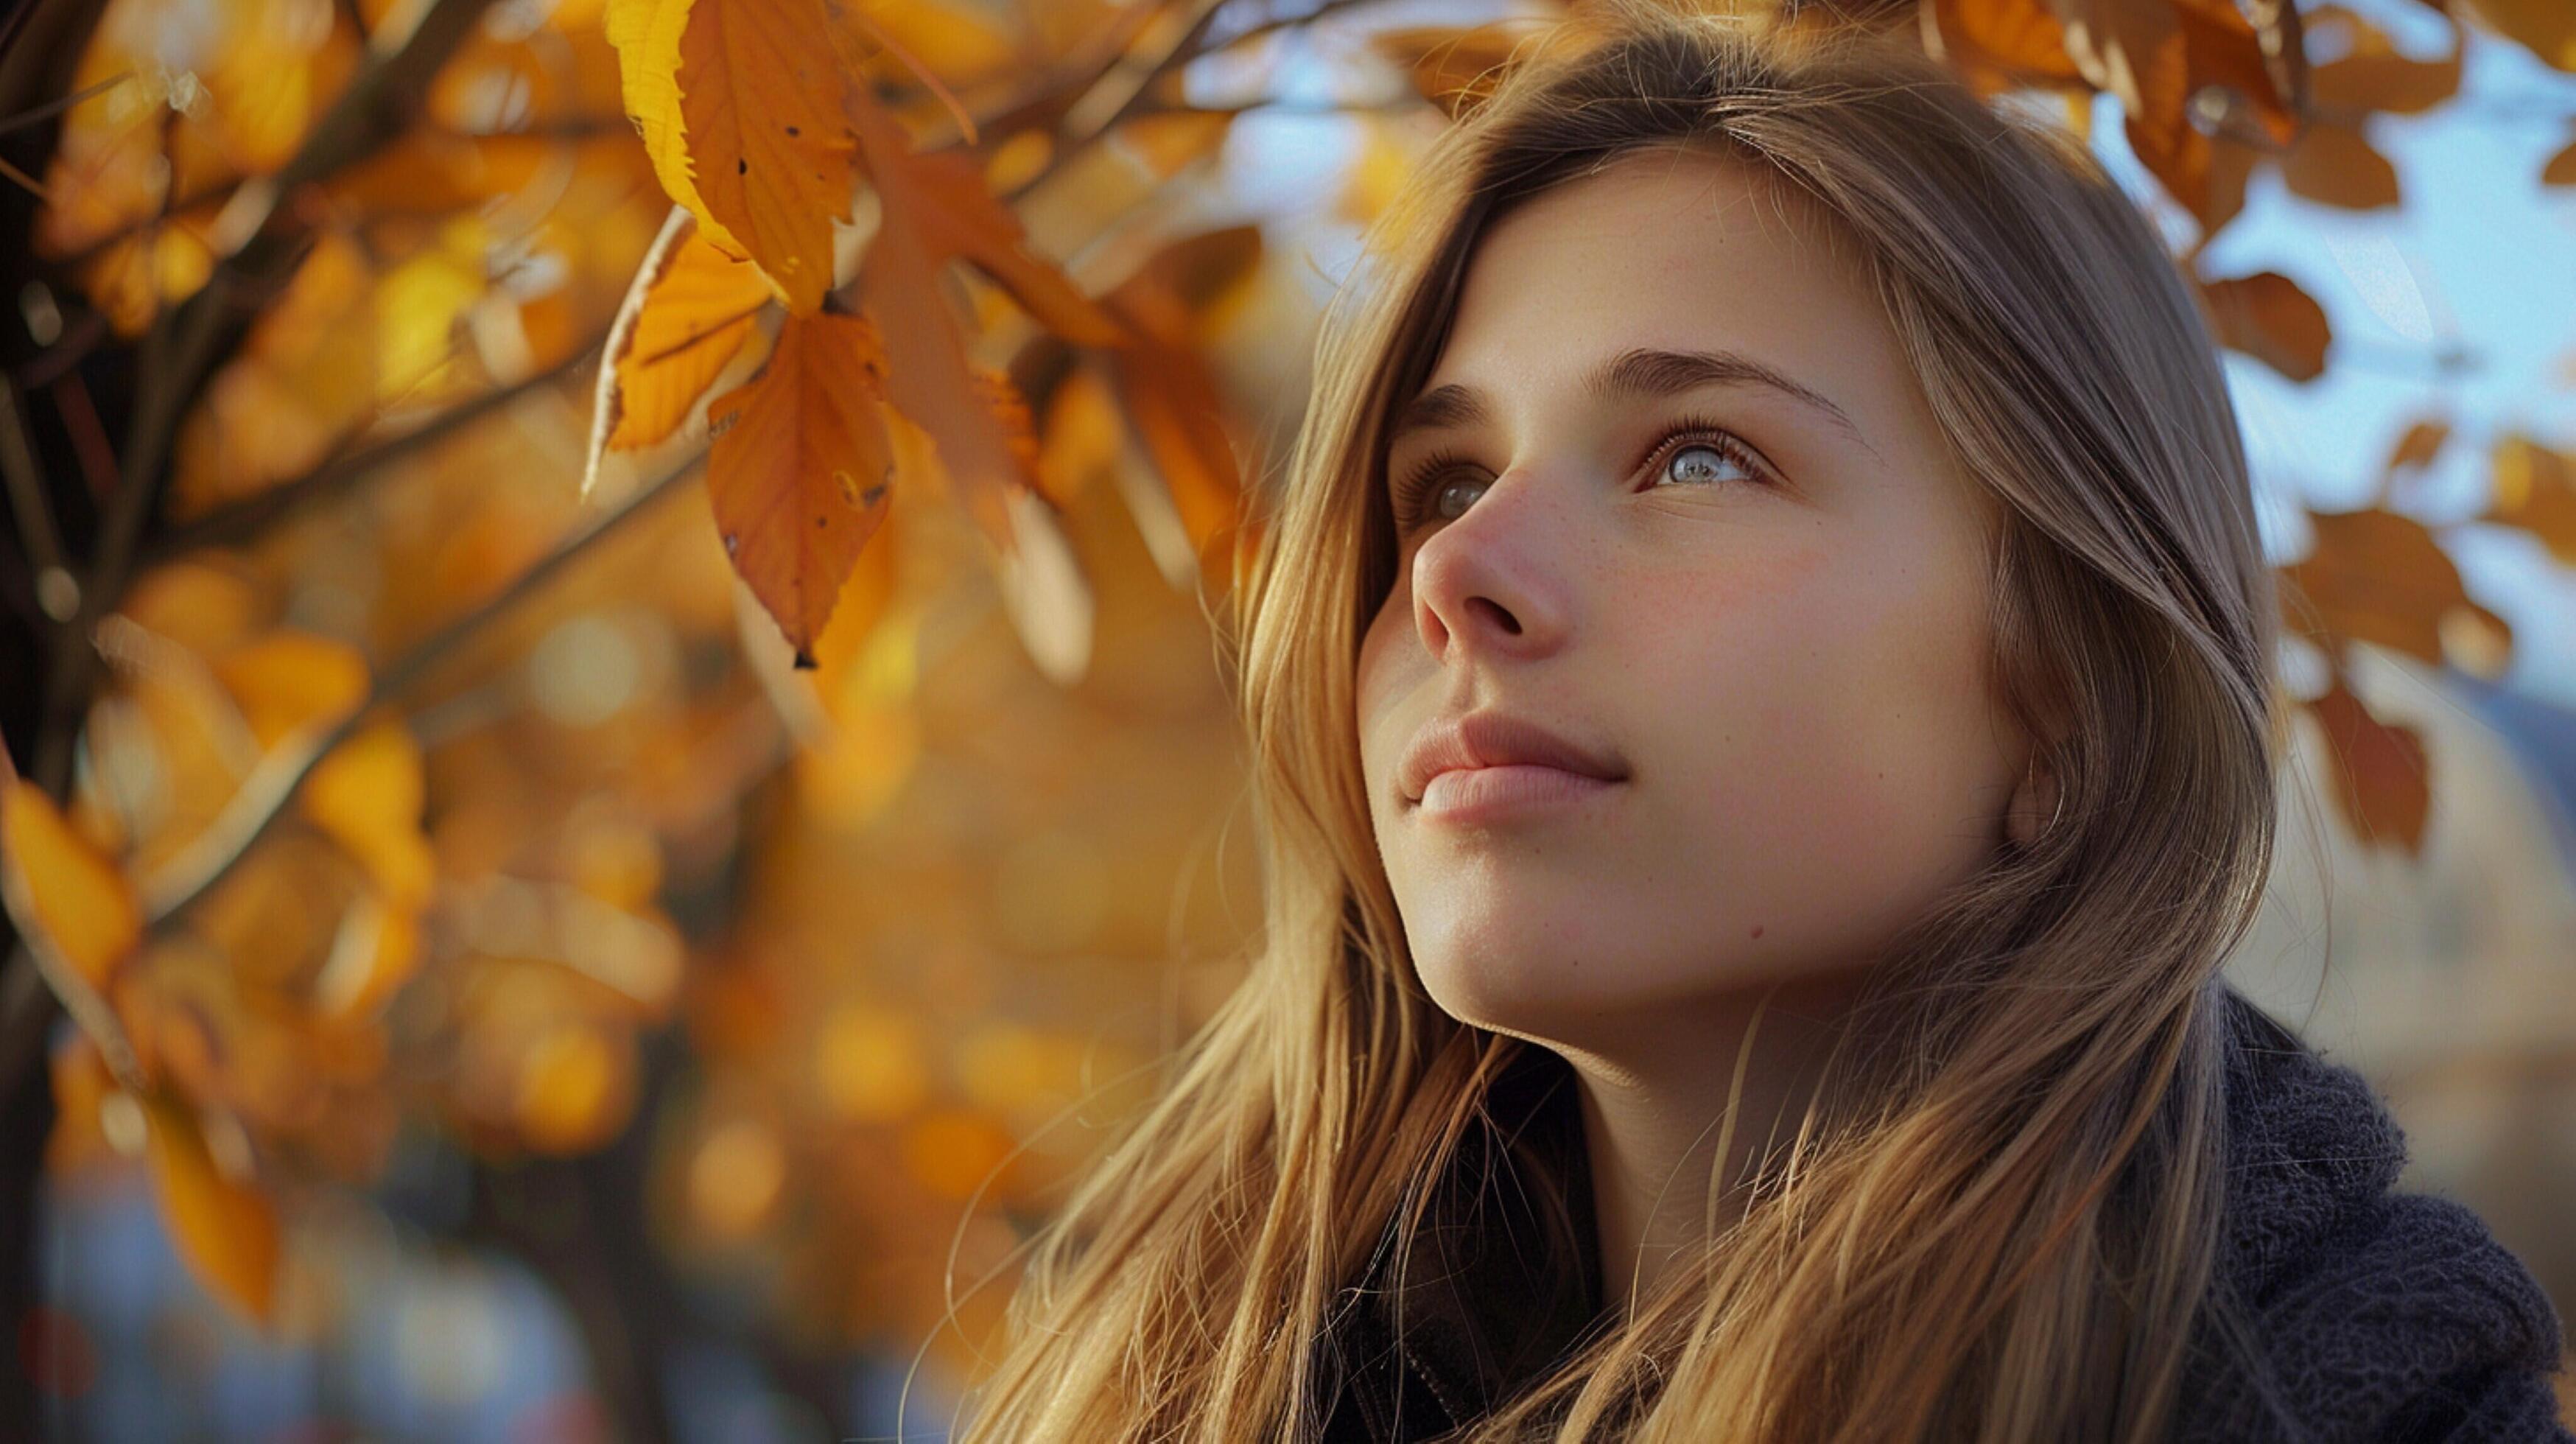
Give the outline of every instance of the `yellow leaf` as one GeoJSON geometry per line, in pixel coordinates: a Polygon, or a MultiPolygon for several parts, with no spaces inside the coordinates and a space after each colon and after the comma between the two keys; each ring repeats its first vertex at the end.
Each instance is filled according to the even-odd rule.
{"type": "Polygon", "coordinates": [[[481,228],[469,221],[454,226],[439,242],[406,259],[387,273],[379,285],[376,298],[378,333],[377,364],[380,400],[393,405],[415,402],[459,382],[463,368],[453,365],[462,354],[462,326],[474,306],[484,298],[490,279],[483,261],[481,228]]]}
{"type": "Polygon", "coordinates": [[[883,408],[884,352],[875,327],[858,316],[790,317],[762,377],[710,403],[710,417],[717,434],[710,459],[709,488],[721,537],[735,567],[795,648],[799,667],[814,667],[813,648],[862,549],[886,516],[894,464],[883,408]]]}
{"type": "Polygon", "coordinates": [[[435,859],[419,826],[424,800],[423,762],[418,745],[400,719],[386,718],[361,730],[318,763],[298,796],[304,812],[367,869],[389,904],[399,911],[415,910],[426,902],[435,880],[435,859]]]}
{"type": "Polygon", "coordinates": [[[721,250],[691,234],[673,246],[648,282],[633,328],[614,351],[613,422],[605,443],[610,450],[628,450],[660,442],[681,426],[693,406],[751,336],[757,312],[773,298],[769,284],[752,264],[727,257],[721,250]]]}
{"type": "Polygon", "coordinates": [[[150,1167],[166,1223],[178,1252],[209,1290],[266,1324],[273,1318],[281,1234],[269,1200],[254,1186],[225,1177],[217,1167],[196,1119],[184,1106],[166,1096],[146,1100],[150,1167]]]}
{"type": "Polygon", "coordinates": [[[623,104],[644,142],[647,155],[667,195],[697,216],[703,238],[732,254],[744,255],[743,245],[708,210],[695,185],[682,117],[678,76],[682,36],[693,10],[692,0],[607,0],[603,16],[605,33],[618,54],[623,104]]]}
{"type": "Polygon", "coordinates": [[[702,214],[719,222],[779,286],[794,314],[816,313],[833,280],[832,220],[847,215],[852,197],[851,145],[836,104],[843,82],[821,0],[722,0],[692,5],[678,47],[678,91],[687,155],[702,214]]]}
{"type": "Polygon", "coordinates": [[[2492,503],[2482,519],[2526,530],[2539,539],[2560,562],[2576,566],[2576,468],[2565,453],[2544,446],[2524,435],[2509,435],[2498,441],[2492,457],[2493,477],[2492,503]]]}
{"type": "Polygon", "coordinates": [[[52,799],[33,782],[12,776],[0,798],[0,893],[21,934],[49,945],[93,985],[104,985],[119,962],[131,952],[140,936],[139,912],[131,886],[121,871],[72,828],[52,799]]]}
{"type": "Polygon", "coordinates": [[[293,728],[337,716],[364,698],[368,689],[368,667],[363,657],[347,644],[314,634],[280,630],[231,652],[213,662],[214,670],[240,706],[246,721],[263,746],[272,746],[293,728]]]}

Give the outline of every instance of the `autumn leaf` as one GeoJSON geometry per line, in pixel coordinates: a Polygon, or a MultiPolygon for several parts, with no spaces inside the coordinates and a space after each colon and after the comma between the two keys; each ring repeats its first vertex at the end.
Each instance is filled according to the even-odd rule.
{"type": "Polygon", "coordinates": [[[2312,623],[2331,637],[2371,642],[2438,665],[2445,661],[2444,625],[2456,617],[2508,638],[2511,629],[2499,618],[2467,597],[2455,564],[2421,523],[2393,512],[2374,510],[2309,515],[2316,539],[2309,555],[2279,572],[2285,615],[2298,624],[2312,623]]]}
{"type": "Polygon", "coordinates": [[[243,716],[262,746],[275,746],[289,731],[334,717],[360,702],[368,691],[368,668],[364,657],[347,643],[305,632],[282,629],[230,651],[212,662],[213,669],[240,706],[243,716]]]}
{"type": "Polygon", "coordinates": [[[679,46],[678,92],[690,166],[704,207],[780,287],[792,313],[816,312],[833,280],[831,221],[849,210],[852,188],[850,145],[834,100],[846,82],[835,66],[832,34],[819,0],[717,0],[692,4],[679,46]]]}
{"type": "Polygon", "coordinates": [[[2539,539],[2559,562],[2576,566],[2576,468],[2565,453],[2546,447],[2526,436],[2508,435],[2499,441],[2492,455],[2493,485],[2491,504],[2482,519],[2526,530],[2539,539]]]}
{"type": "Polygon", "coordinates": [[[2297,143],[2279,158],[2282,177],[2293,193],[2316,203],[2354,211],[2398,206],[2402,201],[2401,185],[2395,167],[2355,128],[2321,121],[2309,127],[2297,143]]]}
{"type": "Polygon", "coordinates": [[[2304,80],[2297,11],[2286,3],[2265,8],[2266,24],[2259,28],[2230,0],[2185,0],[2141,6],[2118,0],[2053,0],[2064,25],[2066,50],[2083,78],[2121,100],[2124,133],[2138,157],[2211,232],[2240,205],[2245,155],[2242,141],[2203,132],[2190,118],[2206,95],[2222,97],[2272,145],[2285,144],[2300,131],[2297,97],[2304,80]]]}
{"type": "Polygon", "coordinates": [[[196,1117],[185,1105],[165,1095],[143,1100],[148,1126],[148,1158],[161,1209],[177,1251],[209,1290],[263,1323],[274,1320],[277,1269],[281,1252],[279,1227],[272,1205],[255,1186],[226,1177],[217,1167],[196,1117]]]}
{"type": "Polygon", "coordinates": [[[732,254],[748,256],[743,243],[713,216],[697,187],[683,119],[679,79],[683,36],[694,10],[693,0],[607,0],[603,14],[604,31],[617,53],[623,105],[643,141],[647,156],[665,193],[696,216],[703,238],[732,254]]]}
{"type": "Polygon", "coordinates": [[[2312,96],[2321,112],[2343,112],[2337,118],[2348,124],[2367,112],[2417,114],[2456,94],[2462,75],[2463,47],[2455,20],[2451,53],[2437,60],[2419,60],[2401,53],[2384,30],[2339,5],[2324,5],[2309,12],[2306,21],[2311,34],[2338,34],[2344,43],[2341,55],[2312,72],[2312,96]]]}
{"type": "Polygon", "coordinates": [[[863,307],[884,337],[888,397],[904,418],[933,437],[941,471],[970,515],[1004,557],[1018,545],[1008,494],[1037,487],[1034,450],[1011,424],[1027,412],[1006,381],[972,362],[958,309],[946,299],[946,264],[961,257],[975,264],[1042,323],[1071,342],[1112,347],[1126,340],[1118,323],[1051,264],[1027,251],[1016,215],[987,191],[980,171],[961,155],[916,153],[896,119],[853,91],[846,108],[883,211],[857,282],[863,307]]]}
{"type": "Polygon", "coordinates": [[[2576,186],[2576,143],[2572,143],[2555,153],[2545,162],[2540,179],[2542,184],[2553,186],[2576,186]]]}
{"type": "Polygon", "coordinates": [[[995,281],[1032,317],[1060,337],[1080,345],[1116,346],[1126,339],[1120,327],[1052,262],[1030,251],[1020,218],[990,191],[982,169],[963,152],[917,152],[897,117],[855,88],[846,97],[844,113],[860,147],[866,172],[885,210],[876,244],[882,245],[889,232],[904,236],[934,264],[961,258],[995,281]]]}
{"type": "Polygon", "coordinates": [[[1944,58],[1962,71],[1982,94],[1992,95],[2017,84],[2070,83],[2083,79],[2081,70],[2067,52],[2064,22],[2039,0],[1937,0],[1932,9],[1944,58]]]}
{"type": "Polygon", "coordinates": [[[2269,270],[2243,277],[2205,282],[2201,288],[2221,344],[2257,357],[2292,381],[2306,382],[2323,373],[2332,331],[2323,308],[2290,278],[2269,270]]]}
{"type": "Polygon", "coordinates": [[[715,436],[708,482],[720,535],[734,565],[795,648],[798,667],[814,667],[813,648],[862,549],[886,516],[894,465],[883,412],[885,352],[875,327],[864,318],[828,314],[790,318],[762,376],[710,403],[715,436]]]}
{"type": "Polygon", "coordinates": [[[2493,29],[2524,46],[2546,63],[2562,71],[2576,71],[2576,9],[2561,0],[2464,0],[2464,6],[2493,29]]]}
{"type": "Polygon", "coordinates": [[[2403,473],[2429,467],[2438,457],[2451,432],[2450,423],[2437,417],[2427,417],[2413,422],[2393,446],[2383,468],[2375,495],[2382,501],[2386,499],[2403,473]]]}
{"type": "Polygon", "coordinates": [[[400,718],[386,718],[370,723],[317,763],[298,796],[302,811],[364,866],[390,905],[404,912],[425,905],[435,881],[435,860],[420,825],[425,788],[421,750],[400,718]]]}
{"type": "Polygon", "coordinates": [[[774,296],[761,271],[695,236],[684,211],[675,213],[683,234],[651,258],[638,278],[638,298],[631,324],[622,324],[610,341],[612,385],[603,390],[607,429],[603,444],[610,450],[628,450],[661,442],[679,428],[716,378],[751,338],[758,313],[774,296]]]}
{"type": "MultiPolygon", "coordinates": [[[[1110,294],[1109,302],[1137,340],[1107,357],[1123,407],[1165,485],[1167,507],[1188,545],[1186,558],[1168,546],[1157,548],[1157,561],[1175,585],[1190,585],[1200,577],[1210,543],[1237,523],[1241,509],[1241,468],[1222,420],[1225,411],[1192,330],[1195,318],[1249,274],[1261,255],[1260,234],[1255,227],[1231,227],[1190,238],[1164,250],[1110,294]]],[[[1131,492],[1130,507],[1142,522],[1147,510],[1131,492]]]]}
{"type": "Polygon", "coordinates": [[[140,917],[134,893],[125,875],[73,829],[53,800],[32,781],[11,776],[0,794],[0,895],[20,933],[32,943],[47,947],[94,986],[103,986],[140,939],[140,917]]]}
{"type": "Polygon", "coordinates": [[[2365,842],[2391,841],[2409,853],[2420,853],[2430,804],[2427,754],[2422,740],[2412,729],[2380,722],[2348,688],[2339,670],[2326,693],[2306,705],[2324,732],[2336,793],[2345,815],[2365,842]]]}

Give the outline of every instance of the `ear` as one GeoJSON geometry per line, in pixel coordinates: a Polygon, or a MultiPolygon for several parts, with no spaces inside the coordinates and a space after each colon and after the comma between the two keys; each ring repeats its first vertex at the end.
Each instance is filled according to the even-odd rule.
{"type": "Polygon", "coordinates": [[[2060,806],[2059,780],[2044,759],[2043,750],[2034,746],[2030,751],[2028,764],[2022,777],[2017,783],[2006,813],[2006,835],[2017,848],[2030,847],[2058,815],[2060,806]]]}

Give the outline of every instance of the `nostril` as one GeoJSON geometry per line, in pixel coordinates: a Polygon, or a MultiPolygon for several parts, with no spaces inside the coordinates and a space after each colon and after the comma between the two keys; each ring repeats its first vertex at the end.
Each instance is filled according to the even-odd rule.
{"type": "Polygon", "coordinates": [[[1508,634],[1518,636],[1522,629],[1516,618],[1506,609],[1486,598],[1472,596],[1467,603],[1471,610],[1481,610],[1490,614],[1494,621],[1508,634]]]}

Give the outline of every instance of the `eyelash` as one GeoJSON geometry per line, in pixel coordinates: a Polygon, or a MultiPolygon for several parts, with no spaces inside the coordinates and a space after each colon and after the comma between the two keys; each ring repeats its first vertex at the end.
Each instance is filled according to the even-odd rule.
{"type": "MultiPolygon", "coordinates": [[[[1650,459],[1668,460],[1676,440],[1687,446],[1705,445],[1720,452],[1756,477],[1759,484],[1768,484],[1770,473],[1748,444],[1711,419],[1692,416],[1680,419],[1660,434],[1638,466],[1650,459]]],[[[1390,494],[1391,511],[1399,530],[1407,533],[1429,519],[1423,511],[1448,469],[1471,460],[1464,453],[1444,448],[1425,458],[1403,477],[1390,494]]]]}

